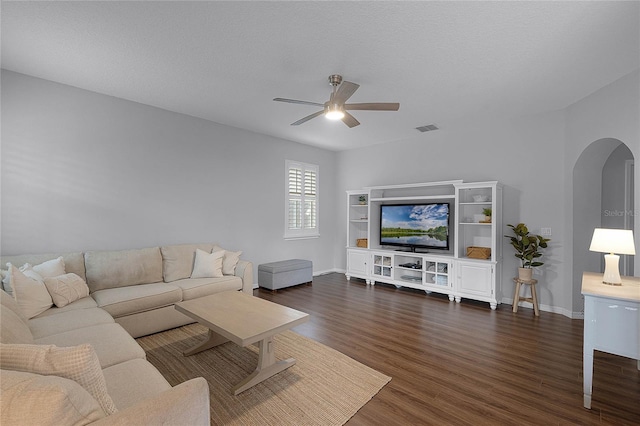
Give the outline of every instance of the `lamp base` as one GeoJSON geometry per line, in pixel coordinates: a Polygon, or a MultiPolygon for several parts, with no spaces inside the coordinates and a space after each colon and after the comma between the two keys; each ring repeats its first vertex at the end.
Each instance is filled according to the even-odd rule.
{"type": "Polygon", "coordinates": [[[619,272],[619,256],[615,254],[604,254],[605,262],[605,269],[603,277],[603,283],[609,285],[618,286],[622,285],[622,281],[619,272]]]}

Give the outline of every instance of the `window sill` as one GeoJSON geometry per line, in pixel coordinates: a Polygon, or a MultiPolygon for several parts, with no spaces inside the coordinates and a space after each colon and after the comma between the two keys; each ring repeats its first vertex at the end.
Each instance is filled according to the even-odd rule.
{"type": "Polygon", "coordinates": [[[312,235],[290,236],[285,235],[284,238],[285,241],[292,240],[314,239],[315,239],[320,237],[320,234],[314,234],[312,235]]]}

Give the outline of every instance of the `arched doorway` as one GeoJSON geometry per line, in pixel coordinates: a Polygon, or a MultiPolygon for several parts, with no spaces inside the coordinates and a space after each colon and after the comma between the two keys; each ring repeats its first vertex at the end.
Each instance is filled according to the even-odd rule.
{"type": "MultiPolygon", "coordinates": [[[[592,142],[582,153],[574,165],[573,178],[573,260],[572,312],[579,312],[583,311],[581,292],[581,279],[583,271],[602,272],[602,254],[588,251],[594,227],[623,228],[634,229],[633,209],[628,208],[629,198],[633,196],[633,176],[628,175],[633,172],[633,153],[620,139],[606,138],[592,142]]],[[[626,259],[626,265],[633,264],[632,260],[626,259]]],[[[633,206],[632,197],[629,205],[633,206]]]]}

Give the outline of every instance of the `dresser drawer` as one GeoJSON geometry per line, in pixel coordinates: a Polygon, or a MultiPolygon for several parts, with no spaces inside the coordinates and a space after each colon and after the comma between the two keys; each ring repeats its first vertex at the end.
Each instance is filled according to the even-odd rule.
{"type": "Polygon", "coordinates": [[[616,354],[636,359],[640,359],[640,312],[639,310],[640,304],[636,303],[609,299],[595,299],[593,305],[594,312],[591,318],[597,339],[594,345],[594,349],[616,354]]]}

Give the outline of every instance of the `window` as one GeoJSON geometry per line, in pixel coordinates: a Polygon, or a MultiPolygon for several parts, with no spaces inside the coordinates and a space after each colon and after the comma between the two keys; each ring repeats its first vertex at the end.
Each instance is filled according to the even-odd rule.
{"type": "Polygon", "coordinates": [[[319,169],[317,165],[309,164],[286,160],[286,196],[285,219],[285,233],[284,235],[285,239],[319,237],[317,213],[318,215],[318,203],[319,169]]]}

